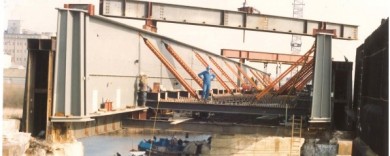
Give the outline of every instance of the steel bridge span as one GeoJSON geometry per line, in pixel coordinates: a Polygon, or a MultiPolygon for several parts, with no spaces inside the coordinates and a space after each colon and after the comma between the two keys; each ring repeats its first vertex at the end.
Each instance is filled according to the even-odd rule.
{"type": "Polygon", "coordinates": [[[293,100],[298,98],[295,96],[285,96],[281,97],[275,96],[276,97],[269,96],[265,97],[262,101],[257,101],[254,95],[225,95],[214,95],[212,100],[208,101],[200,101],[196,99],[184,96],[180,96],[180,94],[188,95],[186,92],[178,92],[179,96],[173,97],[168,97],[168,93],[167,92],[163,93],[149,93],[147,103],[146,101],[146,106],[153,109],[186,110],[184,111],[205,112],[224,113],[233,114],[241,114],[264,115],[279,115],[283,114],[292,115],[292,114],[299,115],[310,115],[310,101],[302,101],[298,102],[293,100]]]}
{"type": "MultiPolygon", "coordinates": [[[[315,118],[329,120],[331,115],[330,108],[330,83],[313,82],[318,85],[314,90],[325,88],[326,92],[312,95],[314,100],[327,102],[309,102],[313,107],[287,101],[270,97],[268,93],[257,94],[264,90],[271,91],[279,79],[270,81],[269,74],[252,67],[205,50],[161,35],[115,21],[103,16],[93,14],[82,7],[69,8],[66,4],[67,8],[58,10],[58,30],[56,38],[49,40],[30,40],[27,45],[29,50],[26,89],[23,119],[21,124],[22,130],[36,135],[42,131],[46,131],[46,138],[59,142],[69,142],[73,137],[77,138],[105,133],[120,129],[120,118],[129,117],[140,119],[146,119],[146,107],[138,106],[137,101],[138,83],[141,73],[149,75],[149,82],[157,82],[170,90],[178,90],[183,93],[151,93],[146,105],[152,108],[170,109],[241,114],[285,114],[286,110],[288,114],[311,114],[315,118]],[[214,85],[217,90],[212,101],[205,103],[197,100],[200,84],[193,74],[198,73],[207,65],[211,65],[216,73],[218,82],[214,85]],[[239,91],[239,84],[244,81],[258,92],[254,95],[246,95],[239,91]],[[262,85],[255,85],[254,78],[260,80],[262,85]],[[172,49],[179,52],[175,54],[172,49]],[[172,94],[178,96],[172,98],[172,94]],[[192,74],[189,69],[193,69],[192,74]]],[[[306,69],[321,71],[326,68],[325,76],[331,79],[330,44],[332,37],[345,40],[356,39],[354,35],[357,30],[357,26],[328,23],[329,28],[338,27],[331,31],[325,30],[325,22],[306,20],[297,20],[297,24],[305,26],[296,29],[301,33],[312,32],[307,29],[321,29],[307,35],[318,38],[317,49],[312,48],[309,52],[300,58],[293,65],[303,64],[315,50],[328,55],[315,57],[322,65],[315,65],[316,70],[311,67],[306,69]],[[318,59],[325,56],[326,60],[318,59]]],[[[247,18],[263,19],[263,16],[249,15],[242,13],[221,11],[224,16],[231,13],[243,16],[234,20],[242,21],[247,18]]],[[[269,16],[276,20],[289,21],[288,18],[269,16]]],[[[287,34],[295,33],[288,30],[276,30],[280,33],[287,34]]],[[[221,18],[220,12],[214,14],[215,10],[205,10],[221,18]]],[[[304,79],[311,78],[313,72],[307,72],[304,79]]],[[[227,24],[217,27],[233,27],[227,24]]],[[[174,6],[169,9],[176,9],[181,6],[174,6]]],[[[87,10],[93,10],[89,4],[87,10]]],[[[251,24],[244,22],[242,26],[251,24]]],[[[272,32],[268,29],[261,31],[272,32]]],[[[234,29],[242,29],[241,26],[234,29]]]]}

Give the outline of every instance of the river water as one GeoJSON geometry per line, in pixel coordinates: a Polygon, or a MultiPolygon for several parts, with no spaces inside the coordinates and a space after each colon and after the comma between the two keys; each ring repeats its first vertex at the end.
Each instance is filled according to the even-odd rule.
{"type": "MultiPolygon", "coordinates": [[[[146,140],[154,138],[152,134],[125,134],[120,132],[116,133],[105,134],[97,136],[93,136],[79,139],[79,141],[83,143],[84,149],[84,156],[95,156],[99,155],[104,156],[112,156],[118,152],[123,156],[127,154],[131,149],[137,149],[138,143],[142,140],[146,139],[146,140]]],[[[156,134],[155,136],[158,138],[166,138],[171,139],[174,135],[177,139],[181,138],[182,140],[195,141],[208,140],[206,139],[212,135],[210,134],[201,134],[195,133],[197,134],[191,133],[189,134],[187,139],[184,137],[186,136],[184,132],[179,132],[171,134],[156,134]]]]}

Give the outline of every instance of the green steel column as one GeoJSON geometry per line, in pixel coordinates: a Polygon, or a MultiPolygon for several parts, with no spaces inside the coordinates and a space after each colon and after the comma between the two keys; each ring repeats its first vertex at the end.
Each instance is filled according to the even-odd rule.
{"type": "Polygon", "coordinates": [[[332,45],[331,47],[332,34],[320,33],[316,35],[317,41],[316,46],[315,61],[313,87],[313,98],[312,105],[310,122],[331,122],[331,86],[332,66],[331,51],[332,45]]]}

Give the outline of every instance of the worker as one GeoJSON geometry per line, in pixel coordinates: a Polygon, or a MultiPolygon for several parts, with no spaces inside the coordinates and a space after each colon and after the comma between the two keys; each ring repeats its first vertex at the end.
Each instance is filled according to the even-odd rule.
{"type": "Polygon", "coordinates": [[[198,74],[199,77],[203,79],[203,86],[202,99],[207,100],[209,95],[209,93],[211,86],[211,82],[215,77],[215,75],[211,73],[211,71],[209,70],[211,70],[210,66],[207,66],[205,71],[202,72],[198,74]]]}
{"type": "Polygon", "coordinates": [[[147,80],[148,78],[146,74],[142,73],[141,73],[139,77],[139,89],[138,102],[138,106],[145,107],[147,97],[147,93],[149,89],[148,85],[146,84],[148,83],[147,80]]]}

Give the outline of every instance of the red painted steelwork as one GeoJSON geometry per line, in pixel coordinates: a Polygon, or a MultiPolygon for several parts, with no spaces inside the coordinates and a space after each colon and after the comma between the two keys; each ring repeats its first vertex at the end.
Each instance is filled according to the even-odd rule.
{"type": "Polygon", "coordinates": [[[237,89],[235,90],[239,90],[239,88],[235,82],[231,79],[217,63],[213,58],[209,56],[209,60],[213,63],[215,67],[217,67],[222,74],[223,75],[227,78],[230,83],[237,89]]]}
{"type": "Polygon", "coordinates": [[[336,32],[336,30],[334,29],[313,29],[313,36],[315,36],[320,33],[323,33],[332,34],[332,37],[337,37],[336,32]]]}
{"type": "MultiPolygon", "coordinates": [[[[221,55],[224,56],[228,58],[241,59],[245,59],[252,62],[271,63],[278,63],[289,64],[293,64],[297,62],[301,56],[301,55],[282,54],[276,53],[257,52],[251,51],[236,50],[226,49],[222,49],[221,51],[221,55]]],[[[312,58],[311,55],[310,58],[312,58]]]]}
{"type": "Polygon", "coordinates": [[[257,74],[259,77],[259,79],[260,77],[263,81],[266,87],[267,86],[270,84],[269,80],[269,76],[265,74],[262,74],[258,72],[254,71],[256,75],[257,74]]]}
{"type": "Polygon", "coordinates": [[[149,48],[155,55],[165,66],[177,79],[190,94],[197,99],[200,99],[198,95],[185,80],[184,78],[180,76],[180,75],[175,69],[169,62],[161,53],[158,49],[154,47],[152,43],[146,38],[142,37],[143,38],[145,43],[149,48]]]}
{"type": "Polygon", "coordinates": [[[203,87],[203,83],[202,81],[192,69],[186,64],[174,50],[171,46],[165,43],[164,44],[164,45],[168,51],[177,61],[189,74],[201,88],[203,87]]]}
{"type": "Polygon", "coordinates": [[[250,84],[258,90],[260,90],[260,89],[250,77],[242,70],[238,64],[235,64],[236,67],[243,75],[250,83],[250,84]]]}
{"type": "Polygon", "coordinates": [[[301,84],[303,80],[304,81],[307,76],[313,73],[314,64],[314,60],[312,59],[303,66],[299,72],[294,75],[291,79],[282,86],[280,88],[278,91],[278,94],[282,94],[286,92],[285,91],[291,90],[293,88],[297,89],[298,84],[301,84]]]}
{"type": "Polygon", "coordinates": [[[305,76],[305,74],[309,73],[309,71],[313,68],[311,68],[313,65],[313,60],[312,60],[307,63],[307,64],[302,67],[300,71],[295,74],[291,79],[282,86],[280,88],[278,91],[278,93],[280,93],[289,88],[293,85],[295,85],[299,82],[301,78],[305,76]]]}
{"type": "Polygon", "coordinates": [[[224,61],[227,66],[233,73],[240,81],[240,82],[244,82],[244,81],[241,76],[239,76],[237,72],[225,61],[224,61]]]}
{"type": "Polygon", "coordinates": [[[297,87],[296,87],[298,91],[302,90],[309,81],[313,79],[314,75],[314,72],[311,72],[307,77],[303,78],[303,80],[298,83],[297,87]]]}
{"type": "Polygon", "coordinates": [[[292,65],[284,72],[277,78],[267,87],[261,92],[257,95],[256,94],[256,99],[258,100],[262,98],[265,95],[279,82],[289,73],[300,64],[304,63],[304,61],[306,61],[313,52],[314,54],[315,49],[315,45],[314,43],[310,50],[303,55],[299,60],[292,65]]]}
{"type": "Polygon", "coordinates": [[[264,82],[265,81],[267,87],[271,82],[271,80],[269,75],[260,73],[257,71],[256,72],[257,74],[263,77],[264,82]]]}
{"type": "Polygon", "coordinates": [[[262,80],[261,76],[259,76],[256,72],[251,69],[250,70],[250,71],[256,78],[263,86],[265,88],[267,86],[263,79],[262,80]]]}
{"type": "MultiPolygon", "coordinates": [[[[218,81],[228,92],[228,93],[232,93],[231,89],[227,86],[227,85],[216,72],[212,69],[211,70],[215,75],[218,81]]],[[[195,55],[197,58],[205,67],[209,66],[207,62],[196,52],[194,50],[195,55]]]]}
{"type": "Polygon", "coordinates": [[[147,16],[145,20],[145,25],[143,25],[143,29],[148,30],[152,32],[157,32],[157,23],[156,21],[152,19],[152,4],[153,3],[149,2],[147,4],[147,13],[146,17],[147,16]]]}
{"type": "Polygon", "coordinates": [[[303,74],[305,75],[301,77],[298,82],[296,86],[295,86],[297,90],[298,91],[302,90],[305,85],[311,80],[312,80],[312,79],[314,75],[314,59],[313,62],[311,66],[310,65],[310,69],[307,70],[309,71],[303,74]]]}

